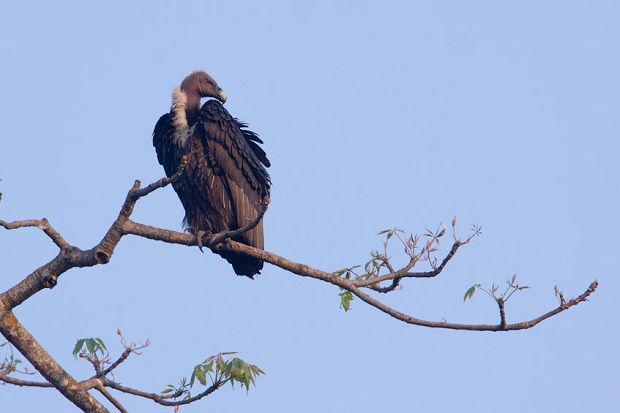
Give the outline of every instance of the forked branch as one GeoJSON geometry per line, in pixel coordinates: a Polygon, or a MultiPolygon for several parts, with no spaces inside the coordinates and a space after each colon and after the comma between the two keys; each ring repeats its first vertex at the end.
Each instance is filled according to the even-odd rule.
{"type": "MultiPolygon", "coordinates": [[[[168,185],[180,176],[185,165],[185,159],[176,174],[170,178],[163,178],[141,189],[140,181],[136,181],[126,197],[118,216],[98,244],[89,250],[83,250],[69,244],[45,219],[8,222],[0,220],[0,226],[8,230],[29,227],[40,228],[60,250],[56,257],[27,276],[20,283],[0,294],[0,331],[30,362],[45,379],[82,410],[92,412],[107,412],[105,408],[89,394],[88,390],[95,388],[123,413],[123,407],[107,392],[106,387],[148,398],[164,405],[176,405],[185,403],[167,400],[172,396],[155,395],[125,387],[108,379],[106,375],[127,358],[131,351],[122,354],[118,361],[85,382],[78,383],[54,361],[19,322],[12,313],[13,309],[44,288],[54,288],[59,277],[69,269],[105,264],[109,262],[121,238],[126,235],[134,235],[149,239],[190,246],[208,245],[215,250],[229,250],[262,260],[296,275],[317,279],[334,285],[349,292],[375,308],[405,323],[427,327],[461,330],[486,331],[507,331],[531,328],[539,323],[584,301],[597,289],[598,281],[592,282],[586,291],[576,298],[568,301],[562,299],[558,307],[532,320],[513,324],[507,324],[504,307],[500,305],[500,322],[494,325],[460,324],[419,319],[398,311],[367,294],[363,289],[384,293],[393,292],[404,278],[427,278],[439,276],[461,246],[469,243],[471,237],[462,242],[457,239],[439,265],[430,257],[433,242],[428,242],[422,253],[417,255],[413,252],[415,245],[409,247],[410,262],[398,271],[394,269],[386,254],[378,259],[389,272],[383,275],[377,273],[355,279],[340,276],[291,261],[275,254],[236,242],[231,239],[257,226],[264,215],[269,202],[268,198],[261,204],[258,216],[244,228],[199,238],[194,235],[154,227],[134,222],[130,218],[136,203],[140,198],[168,185]],[[414,265],[423,258],[421,254],[425,254],[432,267],[432,271],[412,272],[414,265]],[[381,286],[382,282],[392,281],[388,286],[381,286]]],[[[48,384],[17,380],[0,371],[0,381],[23,386],[47,387],[48,384]]],[[[202,393],[190,399],[187,404],[210,394],[223,384],[216,382],[202,393]]],[[[444,234],[445,230],[433,236],[433,241],[444,234]]]]}

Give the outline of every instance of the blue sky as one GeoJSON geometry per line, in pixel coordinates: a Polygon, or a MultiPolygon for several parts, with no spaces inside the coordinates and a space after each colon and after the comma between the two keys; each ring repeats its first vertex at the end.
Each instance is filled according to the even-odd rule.
{"type": "MultiPolygon", "coordinates": [[[[484,235],[460,251],[440,279],[405,282],[404,289],[382,298],[395,308],[421,318],[468,323],[496,323],[495,304],[481,295],[464,305],[461,297],[470,285],[500,283],[515,274],[532,289],[511,299],[507,307],[509,322],[524,321],[555,307],[554,287],[558,284],[567,296],[577,296],[597,277],[601,285],[590,301],[527,331],[512,333],[475,333],[431,330],[402,324],[356,300],[349,314],[339,310],[338,288],[289,274],[269,265],[255,281],[235,276],[228,264],[212,253],[130,237],[122,239],[109,265],[66,272],[55,289],[41,292],[16,310],[16,315],[57,360],[79,380],[92,375],[86,364],[74,361],[70,353],[77,337],[101,337],[116,355],[123,351],[114,332],[119,327],[128,339],[153,341],[146,353],[123,364],[114,377],[126,385],[156,392],[190,374],[193,366],[217,351],[236,351],[268,372],[248,394],[227,387],[183,411],[409,412],[414,411],[582,411],[613,412],[618,405],[620,324],[616,303],[620,290],[618,276],[620,109],[619,5],[612,1],[434,2],[210,2],[0,2],[0,115],[3,123],[0,156],[0,218],[7,220],[47,217],[71,244],[87,249],[96,244],[109,227],[134,179],[149,183],[163,176],[150,141],[156,119],[169,109],[171,91],[191,70],[206,69],[228,93],[227,109],[259,132],[272,163],[272,203],[265,219],[267,250],[328,272],[367,261],[369,250],[382,247],[377,231],[397,226],[417,233],[457,218],[462,237],[473,223],[482,224],[484,235]]],[[[57,254],[53,244],[38,230],[0,231],[0,289],[5,290],[57,254]]],[[[0,386],[3,409],[14,412],[71,412],[71,405],[56,391],[0,386]]],[[[171,187],[140,201],[133,216],[137,222],[179,230],[184,212],[171,187]]],[[[172,411],[135,398],[119,396],[130,411],[172,411]]]]}

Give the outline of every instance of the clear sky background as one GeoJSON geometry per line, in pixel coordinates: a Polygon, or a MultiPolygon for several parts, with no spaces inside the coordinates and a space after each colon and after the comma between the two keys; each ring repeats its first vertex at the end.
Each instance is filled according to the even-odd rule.
{"type": "MultiPolygon", "coordinates": [[[[123,238],[108,266],[68,271],[55,289],[43,291],[14,311],[21,321],[77,380],[92,376],[90,367],[70,355],[76,338],[101,337],[115,356],[122,351],[115,332],[119,327],[128,339],[153,341],[148,350],[119,367],[114,378],[126,385],[156,392],[190,374],[193,366],[218,351],[235,351],[267,372],[249,392],[228,387],[181,412],[271,411],[276,412],[553,412],[615,412],[620,401],[618,238],[620,231],[620,53],[620,7],[616,1],[447,1],[269,2],[265,1],[89,2],[1,1],[0,6],[0,179],[0,219],[9,220],[47,217],[69,242],[86,250],[97,244],[112,222],[135,178],[147,184],[164,176],[150,139],[157,118],[169,110],[171,91],[191,70],[206,69],[228,93],[227,109],[259,132],[272,163],[272,203],[265,219],[267,250],[328,272],[365,262],[382,241],[375,233],[395,226],[418,233],[458,217],[458,231],[464,238],[474,222],[483,226],[483,236],[461,250],[440,279],[405,282],[403,290],[381,298],[397,309],[425,319],[467,323],[497,323],[496,303],[480,294],[464,305],[463,294],[472,284],[502,283],[516,272],[521,282],[533,288],[510,299],[506,309],[509,322],[525,321],[556,307],[555,284],[570,298],[583,292],[596,277],[601,285],[590,300],[530,330],[510,333],[478,333],[434,330],[403,324],[355,299],[348,314],[339,309],[338,288],[267,266],[255,281],[235,276],[227,262],[209,252],[132,237],[123,238]]],[[[0,289],[6,290],[58,252],[39,230],[0,231],[0,289]]],[[[76,410],[55,390],[0,386],[0,410],[10,412],[63,412],[76,410]]],[[[137,222],[180,230],[183,209],[171,187],[140,200],[133,216],[137,222]]],[[[130,412],[172,411],[145,400],[118,395],[130,412]]],[[[441,244],[446,253],[450,237],[441,244]]]]}

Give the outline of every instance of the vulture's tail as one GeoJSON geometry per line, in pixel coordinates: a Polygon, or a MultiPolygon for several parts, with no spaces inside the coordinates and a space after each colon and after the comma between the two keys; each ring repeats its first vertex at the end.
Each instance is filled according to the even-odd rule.
{"type": "Polygon", "coordinates": [[[232,266],[234,271],[237,275],[241,275],[246,276],[253,279],[253,275],[260,274],[260,271],[263,267],[263,261],[258,259],[240,255],[230,251],[217,251],[216,253],[229,262],[232,266]]]}

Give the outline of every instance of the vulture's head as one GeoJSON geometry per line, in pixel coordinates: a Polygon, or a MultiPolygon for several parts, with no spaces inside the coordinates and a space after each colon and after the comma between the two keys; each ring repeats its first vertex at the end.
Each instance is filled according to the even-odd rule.
{"type": "Polygon", "coordinates": [[[202,97],[212,97],[217,99],[224,103],[227,98],[225,91],[220,88],[215,80],[204,71],[195,71],[186,77],[180,85],[180,89],[187,94],[191,94],[195,93],[202,97]]]}

